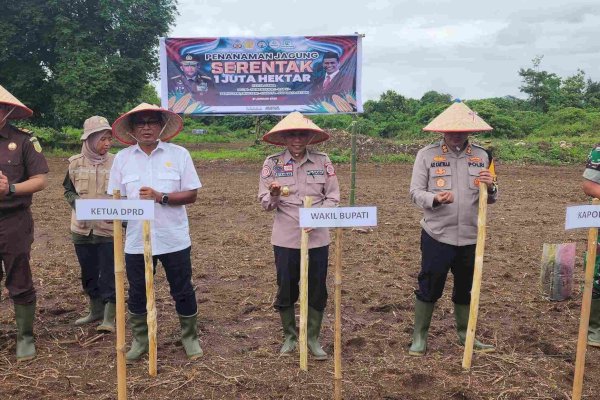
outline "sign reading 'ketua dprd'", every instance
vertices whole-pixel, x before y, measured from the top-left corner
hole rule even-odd
[[[155,202],[151,200],[128,200],[78,199],[76,202],[76,219],[81,220],[153,220],[154,216]]]
[[[312,228],[327,227],[334,228],[341,227],[360,227],[377,226],[377,207],[340,207],[338,208],[301,208],[299,225],[303,228]]]

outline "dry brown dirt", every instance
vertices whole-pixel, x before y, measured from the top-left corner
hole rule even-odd
[[[345,231],[343,242],[343,345],[344,399],[568,399],[571,391],[580,308],[581,254],[585,249],[586,231],[564,231],[565,205],[587,201],[580,191],[581,167],[552,167],[498,166],[501,189],[499,203],[490,207],[478,335],[497,346],[496,354],[474,356],[471,372],[461,370],[462,349],[457,343],[450,299],[452,278],[436,308],[431,326],[428,355],[419,359],[406,355],[411,339],[414,295],[420,257],[418,247],[420,211],[410,204],[408,193],[411,165],[359,164],[357,178],[357,204],[379,206],[379,227],[368,233]],[[272,214],[263,212],[255,199],[260,163],[236,163],[223,161],[196,163],[203,185],[196,203],[189,208],[193,246],[193,277],[197,290],[203,359],[188,362],[180,344],[177,318],[162,269],[155,278],[158,315],[158,377],[148,377],[146,360],[128,368],[128,394],[131,399],[300,399],[332,398],[333,361],[317,362],[309,358],[309,372],[300,372],[297,357],[278,357],[281,335],[279,319],[271,305],[276,289],[272,250],[269,242]],[[67,165],[66,159],[51,159],[50,188],[36,195],[33,208],[36,225],[36,240],[33,246],[33,271],[39,299],[36,326],[38,357],[29,363],[15,364],[14,333],[12,304],[4,292],[0,307],[0,399],[116,399],[115,335],[97,336],[93,325],[81,328],[71,325],[87,308],[79,279],[79,268],[69,236],[69,208],[63,199],[61,185]],[[575,298],[555,304],[540,297],[538,283],[542,243],[577,242],[578,251]],[[600,350],[588,349],[584,390],[587,399],[598,398]],[[333,354],[333,266],[329,275],[330,296],[321,339],[327,352]],[[342,187],[343,203],[347,203],[350,176],[348,164],[337,167]]]

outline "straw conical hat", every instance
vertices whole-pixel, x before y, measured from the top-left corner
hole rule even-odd
[[[33,111],[27,107],[3,87],[0,84],[0,104],[6,104],[17,107],[8,115],[7,119],[22,119],[32,117]]]
[[[494,129],[488,124],[465,104],[459,101],[457,101],[445,110],[427,125],[422,130],[446,133],[459,132],[471,132],[490,131]]]
[[[262,140],[275,145],[285,145],[283,134],[290,131],[307,131],[315,135],[308,144],[314,144],[329,140],[329,135],[309,119],[301,114],[300,112],[295,111],[286,116],[267,133],[263,136]]]
[[[133,145],[138,142],[131,136],[132,132],[129,117],[136,113],[147,111],[161,112],[165,126],[159,140],[165,142],[173,138],[180,132],[183,127],[183,120],[179,115],[170,111],[151,104],[142,103],[130,111],[122,115],[113,123],[112,128],[113,136],[122,143],[129,145]]]

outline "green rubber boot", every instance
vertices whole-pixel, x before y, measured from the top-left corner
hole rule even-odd
[[[592,298],[591,303],[590,316],[589,320],[588,335],[588,345],[595,347],[600,347],[600,298],[596,299]]]
[[[308,348],[311,352],[316,360],[327,360],[328,356],[326,352],[322,348],[319,342],[319,337],[322,323],[323,313],[316,310],[309,306],[308,308],[307,329],[307,344]]]
[[[425,356],[427,349],[427,342],[428,332],[435,304],[421,301],[415,297],[415,318],[412,343],[409,351],[409,355],[414,356]]]
[[[75,325],[78,326],[97,321],[103,318],[104,314],[104,306],[103,301],[99,298],[89,298],[89,313],[87,316],[80,318],[75,321]]]
[[[197,314],[190,316],[185,316],[179,315],[180,324],[181,328],[181,341],[187,356],[191,360],[193,360],[201,357],[203,353],[199,343],[197,331]]]
[[[115,332],[115,325],[116,307],[116,303],[107,302],[104,306],[104,315],[103,322],[95,329],[99,332]]]
[[[467,330],[468,326],[468,322],[470,311],[470,305],[466,305],[454,304],[454,312],[455,316],[457,333],[458,335],[460,344],[464,346],[465,344]],[[494,352],[495,350],[494,346],[481,343],[481,342],[476,339],[474,341],[474,351],[479,352]]]
[[[283,344],[280,350],[280,355],[286,355],[294,352],[297,346],[297,341],[298,341],[296,329],[295,316],[295,311],[293,306],[291,307],[283,308],[279,311],[283,328],[284,340]]]
[[[144,354],[148,353],[149,349],[148,333],[147,318],[147,314],[134,314],[129,311],[129,320],[133,338],[131,348],[126,354],[126,361],[129,363],[139,360]]]
[[[15,317],[17,328],[17,338],[16,355],[17,361],[25,361],[33,359],[36,355],[36,351],[34,343],[33,329],[33,325],[35,313],[35,303],[25,305],[15,304],[14,303]]]

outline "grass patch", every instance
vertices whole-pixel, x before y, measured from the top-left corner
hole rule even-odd
[[[229,149],[205,150],[196,150],[190,151],[191,157],[195,161],[231,160],[246,161],[263,161],[267,154],[254,148],[248,148],[246,149],[235,150]]]
[[[373,155],[370,160],[373,162],[380,163],[413,163],[415,159],[415,156],[410,154],[399,153],[397,154]]]

